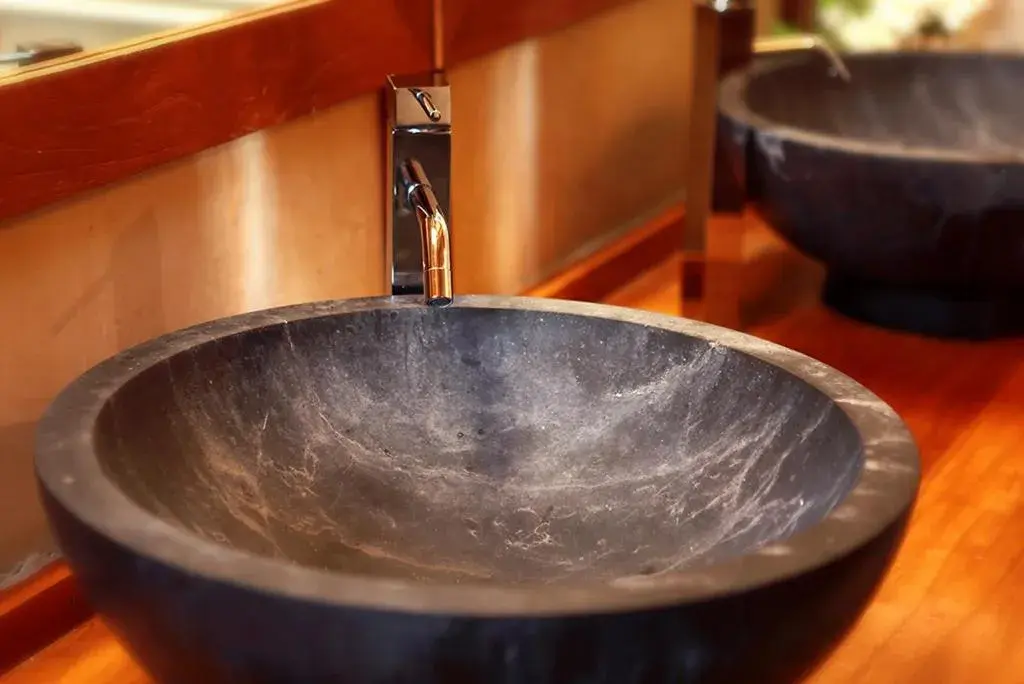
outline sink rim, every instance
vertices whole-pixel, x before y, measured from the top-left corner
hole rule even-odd
[[[861,138],[845,138],[817,132],[772,120],[753,111],[746,102],[746,90],[751,81],[811,57],[797,57],[760,60],[723,78],[718,90],[718,112],[742,127],[751,128],[760,145],[767,141],[783,141],[858,156],[878,157],[896,160],[919,161],[948,164],[1013,165],[1024,165],[1024,149],[1018,155],[986,153],[938,147],[877,142]],[[1024,62],[1024,57],[1010,52],[987,52],[967,51],[951,53],[939,52],[911,52],[866,51],[842,55],[847,64],[876,59],[901,60],[962,61],[973,59]]]
[[[439,584],[322,570],[219,545],[145,511],[104,475],[92,441],[96,419],[107,400],[120,386],[146,368],[188,348],[233,334],[287,322],[380,309],[399,310],[424,307],[420,297],[373,297],[298,304],[242,314],[192,326],[150,340],[99,363],[66,386],[44,412],[37,429],[35,463],[37,481],[56,504],[95,533],[150,560],[210,580],[284,598],[339,606],[418,613],[487,616],[540,616],[631,610],[707,600],[790,579],[835,561],[870,542],[907,517],[916,497],[920,478],[920,465],[915,440],[895,411],[862,385],[827,365],[788,348],[739,332],[689,319],[600,304],[540,298],[475,295],[457,297],[452,308],[524,310],[541,313],[577,315],[659,328],[718,344],[770,363],[819,390],[846,413],[864,444],[864,465],[854,486],[824,518],[796,534],[743,555],[697,565],[681,572],[566,585]]]

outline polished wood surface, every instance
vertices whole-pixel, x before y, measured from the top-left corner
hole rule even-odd
[[[0,92],[0,219],[11,217],[251,133],[318,111],[381,87],[387,73],[429,70],[433,65],[433,0],[309,0],[286,4],[210,25],[71,58],[3,80]]]
[[[709,276],[735,280],[737,288],[708,290],[724,297],[732,294],[744,329],[811,355],[850,374],[887,400],[907,421],[921,448],[924,480],[906,542],[877,597],[849,637],[810,680],[812,684],[851,684],[863,682],[910,682],[1019,684],[1024,681],[1024,498],[1024,459],[1019,458],[1019,445],[1024,443],[1024,340],[971,343],[936,341],[874,328],[846,319],[819,306],[815,293],[822,274],[754,222],[748,221],[742,233],[728,243],[737,249],[734,262],[714,250]],[[93,619],[0,679],[0,684],[64,683],[69,684],[149,684],[147,679],[98,620]],[[678,262],[669,259],[604,298],[609,303],[679,314]]]
[[[453,137],[453,256],[458,274],[456,288],[466,292],[520,292],[559,274],[586,253],[654,209],[681,195],[687,142],[688,89],[665,85],[686,83],[691,57],[685,47],[692,31],[692,6],[678,0],[637,0],[609,10],[575,26],[457,65],[450,71],[454,115],[458,129]]]

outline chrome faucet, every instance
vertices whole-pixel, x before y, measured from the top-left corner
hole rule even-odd
[[[386,202],[386,273],[391,295],[415,294],[423,296],[428,306],[449,306],[453,298],[450,222],[451,128],[449,88],[443,72],[400,77],[389,76],[386,92],[387,118],[387,168],[389,175],[390,194]]]
[[[725,151],[730,142],[722,139],[717,126],[717,94],[721,79],[730,72],[748,66],[758,54],[816,51],[826,56],[834,74],[849,82],[850,74],[840,55],[821,37],[813,34],[802,34],[756,38],[756,0],[694,0],[693,73],[687,171],[686,218],[682,239],[683,262],[681,280],[684,315],[691,305],[705,301],[708,242],[708,224],[711,219],[741,219],[747,198],[746,180],[742,169],[732,169],[725,161]]]

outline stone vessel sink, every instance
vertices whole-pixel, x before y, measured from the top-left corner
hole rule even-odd
[[[772,59],[725,78],[720,91],[720,119],[732,147],[734,170],[746,174],[748,187],[772,225],[794,245],[827,265],[826,301],[845,313],[880,325],[940,336],[983,338],[1024,332],[1024,189],[1024,130],[1020,115],[1024,89],[1024,58],[991,54],[889,53],[847,56],[851,82],[836,79],[816,58]]]
[[[825,655],[862,611],[898,547],[918,485],[917,451],[901,420],[879,399],[847,377],[796,352],[735,332],[677,318],[597,305],[517,298],[459,297],[450,309],[427,308],[418,298],[398,297],[300,305],[223,319],[162,337],[109,359],[72,383],[51,405],[38,428],[37,472],[53,531],[89,598],[140,663],[162,683],[459,683],[790,682]]]

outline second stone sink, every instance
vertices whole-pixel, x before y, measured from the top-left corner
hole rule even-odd
[[[894,412],[857,383],[808,357],[745,335],[677,318],[588,304],[515,298],[459,297],[451,308],[426,308],[420,298],[399,297],[310,304],[242,315],[174,333],[122,353],[79,378],[56,400],[41,422],[36,467],[53,530],[89,599],[157,682],[251,683],[680,682],[792,682],[828,652],[864,608],[897,548],[917,489],[918,465],[913,441]]]
[[[1024,134],[1020,119],[1024,57],[990,54],[895,52],[846,56],[851,81],[834,78],[817,58],[772,59],[725,78],[720,91],[721,124],[733,145],[733,162],[771,224],[797,247],[826,264],[829,274],[825,300],[845,313],[883,326],[941,336],[982,338],[1024,332]]]

